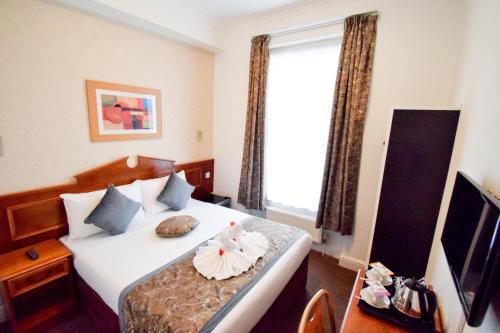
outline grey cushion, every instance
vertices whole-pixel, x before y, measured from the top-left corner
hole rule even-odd
[[[93,224],[107,231],[112,235],[120,234],[125,232],[129,224],[141,206],[141,204],[129,198],[118,191],[113,184],[109,184],[106,193],[100,202],[84,221],[87,224]]]
[[[168,218],[160,223],[156,228],[156,232],[159,236],[164,237],[177,237],[185,234],[197,227],[199,223],[198,220],[191,216],[187,215],[181,215]]]
[[[162,192],[158,195],[157,200],[167,205],[173,210],[177,211],[183,209],[186,205],[195,187],[189,184],[183,179],[174,172],[172,172]]]

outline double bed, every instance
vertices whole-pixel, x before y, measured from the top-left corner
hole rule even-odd
[[[105,232],[99,233],[83,239],[70,239],[67,234],[67,226],[60,228],[43,225],[40,233],[29,232],[29,236],[14,238],[10,229],[10,247],[24,247],[26,242],[35,242],[42,238],[57,238],[73,253],[74,267],[78,283],[81,307],[92,313],[97,325],[109,330],[117,331],[119,326],[120,298],[122,291],[142,277],[196,248],[206,240],[214,237],[231,221],[245,221],[249,215],[239,211],[193,199],[189,199],[187,206],[179,211],[168,210],[155,215],[134,220],[123,234],[112,236]],[[280,316],[285,316],[287,309],[304,291],[307,272],[307,260],[311,245],[311,237],[304,233],[268,268],[263,275],[231,308],[214,327],[213,332],[236,332],[267,331],[273,327]],[[185,170],[188,181],[197,187],[193,197],[199,197],[212,191],[213,183],[213,159],[210,164],[205,161],[178,166],[156,159],[142,158],[132,175],[126,167],[120,172],[112,172],[109,168],[122,170],[123,159],[92,171],[77,179],[75,193],[90,189],[102,188],[108,181],[124,184],[136,179],[147,179],[167,174],[172,170]],[[186,235],[176,238],[160,238],[155,233],[155,228],[161,221],[176,215],[191,215],[199,221],[199,226]],[[53,206],[54,199],[34,200],[28,192],[16,196],[35,203],[31,208],[35,207],[43,214],[51,216],[53,222],[54,213],[47,213],[51,206],[60,210],[61,206]],[[10,213],[5,221],[0,220],[0,227],[16,225],[25,214],[14,215]],[[12,195],[0,197],[0,208],[12,211]],[[57,191],[49,192],[51,196],[57,193],[62,193],[69,188],[60,187]],[[126,178],[120,175],[128,171]],[[0,245],[6,245],[0,238]],[[19,199],[14,206],[19,207]],[[102,178],[103,173],[110,175]],[[207,178],[207,172],[212,174]]]

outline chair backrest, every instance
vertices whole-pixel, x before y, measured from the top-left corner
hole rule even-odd
[[[320,333],[327,332],[325,326],[325,320],[329,320],[331,332],[336,333],[335,319],[333,313],[333,305],[328,293],[325,289],[321,289],[314,295],[307,305],[303,313],[299,327],[298,333]],[[325,314],[324,309],[326,305],[327,313]],[[329,318],[324,318],[326,314]]]

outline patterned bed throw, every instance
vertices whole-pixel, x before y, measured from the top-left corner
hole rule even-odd
[[[293,245],[305,232],[297,228],[253,217],[249,217],[242,222],[244,229],[248,231],[257,231],[265,235],[269,241],[269,248],[264,257],[258,260],[255,266],[239,276],[219,281],[207,279],[197,272],[193,266],[192,261],[198,246],[181,257],[138,280],[123,290],[119,298],[120,320],[120,327],[122,332],[211,332],[223,318],[260,279],[282,255],[285,251]]]

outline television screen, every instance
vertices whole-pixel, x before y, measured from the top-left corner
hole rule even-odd
[[[463,173],[458,172],[446,220],[441,239],[446,257],[466,315],[468,324],[472,326],[480,326],[489,303],[489,298],[495,287],[495,275],[497,274],[499,257],[499,225],[500,217],[499,201],[483,190]]]

